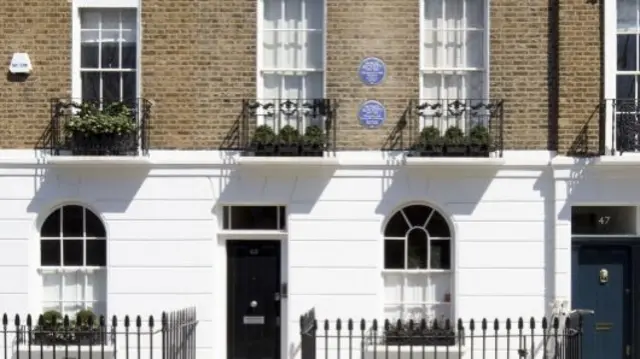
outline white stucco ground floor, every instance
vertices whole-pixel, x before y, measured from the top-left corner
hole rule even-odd
[[[276,339],[279,358],[301,358],[300,316],[313,310],[320,323],[319,335],[325,334],[323,320],[327,318],[333,336],[337,318],[342,318],[344,336],[349,317],[355,320],[356,339],[361,340],[360,321],[364,317],[368,334],[371,320],[384,318],[447,320],[491,319],[498,318],[502,329],[506,318],[551,316],[553,303],[571,303],[577,280],[572,278],[572,245],[633,245],[640,232],[639,161],[629,157],[579,161],[536,152],[506,153],[502,159],[411,160],[374,153],[343,153],[330,161],[237,162],[235,157],[215,152],[156,152],[145,161],[56,159],[40,158],[27,151],[3,151],[0,156],[0,310],[12,316],[54,310],[71,315],[84,308],[101,314],[155,316],[164,311],[193,306],[197,309],[197,358],[226,358],[230,350],[239,350],[236,358],[251,356],[232,346],[253,335]],[[599,284],[614,283],[617,267],[595,262]],[[574,266],[589,262],[573,249]],[[578,207],[616,206],[603,211]],[[268,325],[279,329],[261,333],[259,327]],[[328,344],[329,348],[344,351],[347,345]],[[615,312],[606,322],[618,323]],[[316,350],[327,347],[319,339]],[[259,357],[277,359],[269,353]],[[623,282],[623,290],[634,289]]]

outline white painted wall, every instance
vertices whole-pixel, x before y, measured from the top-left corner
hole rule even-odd
[[[382,259],[382,228],[384,219],[407,202],[424,201],[440,208],[452,218],[455,235],[455,282],[453,299],[456,317],[469,318],[543,317],[554,294],[568,292],[569,253],[563,244],[554,244],[553,235],[563,231],[565,218],[558,211],[555,193],[561,192],[562,183],[549,167],[428,167],[387,166],[292,169],[288,168],[205,166],[53,168],[14,165],[0,169],[0,227],[0,309],[10,313],[40,313],[38,226],[53,207],[71,201],[88,205],[104,218],[108,233],[108,312],[120,316],[124,314],[158,315],[161,311],[196,305],[200,322],[197,337],[200,358],[224,357],[225,330],[223,298],[218,295],[225,286],[217,218],[221,205],[246,204],[280,204],[288,207],[288,258],[289,272],[288,345],[285,350],[294,358],[299,340],[299,315],[315,306],[318,318],[381,318],[383,306]]]

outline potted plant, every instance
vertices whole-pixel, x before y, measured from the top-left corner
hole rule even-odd
[[[61,313],[55,310],[50,310],[45,312],[39,317],[38,322],[33,329],[33,336],[34,344],[45,345],[52,345],[64,339],[63,326],[63,317]]]
[[[255,132],[250,145],[251,149],[255,156],[272,156],[275,152],[275,147],[276,137],[275,133],[271,127],[267,125],[262,125],[256,128]]]
[[[86,345],[97,344],[102,342],[105,338],[106,333],[103,333],[99,326],[98,317],[90,310],[87,309],[77,312],[74,325],[75,344]]]
[[[73,154],[86,155],[123,155],[127,152],[136,149],[135,138],[135,132],[137,128],[132,111],[126,104],[118,102],[106,105],[101,109],[96,103],[85,102],[74,106],[79,110],[64,123],[63,130],[66,138],[70,143]]]
[[[323,156],[324,146],[324,141],[325,137],[323,132],[320,126],[312,125],[307,127],[303,138],[303,143],[302,154],[305,156],[314,156],[319,157]]]
[[[437,127],[433,126],[429,126],[424,128],[420,133],[419,141],[416,147],[419,156],[422,157],[440,156],[443,152],[443,141],[441,136],[440,131]]]
[[[429,323],[425,320],[418,322],[411,321],[405,322],[398,321],[394,323],[385,324],[384,333],[385,345],[392,345],[435,346],[450,346],[455,345],[455,341],[456,337],[455,332],[451,326],[445,321]]]
[[[444,136],[445,148],[445,152],[447,156],[454,156],[452,157],[464,156],[467,152],[467,146],[465,136],[463,131],[458,127],[454,126],[448,128]]]
[[[278,151],[279,155],[284,156],[298,156],[300,153],[300,135],[299,131],[290,125],[287,125],[280,129],[278,136]]]
[[[490,138],[488,129],[483,125],[476,125],[471,129],[469,137],[470,141],[470,152],[471,156],[486,157],[489,155],[489,148]]]

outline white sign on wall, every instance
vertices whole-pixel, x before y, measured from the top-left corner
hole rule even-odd
[[[32,65],[29,57],[27,53],[14,53],[10,64],[9,71],[13,74],[29,74],[32,70]]]

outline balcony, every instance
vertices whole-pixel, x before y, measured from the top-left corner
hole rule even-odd
[[[504,117],[503,100],[447,99],[422,99],[411,101],[407,120],[402,131],[408,134],[408,156],[413,157],[502,157],[503,145]]]
[[[53,99],[51,103],[51,124],[50,151],[53,156],[134,156],[147,155],[149,147],[149,122],[151,103],[143,99],[125,102],[85,101],[76,101],[64,99]]]
[[[611,148],[615,149],[615,152],[619,154],[630,153],[640,153],[640,100],[634,99],[613,99],[611,100],[605,100],[606,104],[607,112],[611,114],[612,118],[611,125],[612,131],[608,131],[611,137],[612,144]]]
[[[242,107],[242,116],[239,127],[239,137],[242,156],[249,157],[323,157],[326,151],[335,151],[336,135],[335,113],[336,109],[335,101],[327,99],[273,99],[269,100],[243,100]]]

